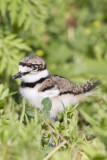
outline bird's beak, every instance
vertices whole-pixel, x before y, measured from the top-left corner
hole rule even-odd
[[[12,77],[12,79],[22,78],[20,77],[22,77],[22,73],[20,72],[17,73],[17,74]]]

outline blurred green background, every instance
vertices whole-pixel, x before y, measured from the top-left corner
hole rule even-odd
[[[106,152],[107,148],[107,0],[53,0],[0,0],[0,160],[13,160],[42,159],[53,149],[49,147],[47,142],[41,143],[42,135],[44,130],[42,122],[36,118],[27,117],[29,116],[25,113],[23,121],[19,118],[24,115],[21,114],[24,104],[22,104],[22,99],[17,91],[21,80],[12,81],[11,77],[18,72],[18,64],[22,57],[33,55],[38,55],[46,60],[48,69],[52,73],[61,75],[69,79],[78,84],[82,84],[92,77],[96,77],[104,83],[98,91],[98,99],[91,98],[85,102],[80,104],[78,111],[78,116],[73,112],[74,118],[70,124],[72,129],[69,133],[63,122],[58,123],[56,126],[57,130],[64,135],[71,143],[77,151],[76,153],[71,152],[67,146],[63,147],[61,151],[58,151],[55,155],[50,158],[53,160],[62,160],[61,156],[68,160],[72,159],[77,160],[107,160],[107,154]],[[93,138],[89,141],[88,137],[90,134]],[[79,149],[83,154],[77,154]],[[57,140],[57,136],[53,137]],[[61,124],[63,129],[60,128]]]

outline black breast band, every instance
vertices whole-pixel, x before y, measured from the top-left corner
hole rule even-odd
[[[33,82],[30,83],[22,82],[21,85],[22,88],[26,88],[27,87],[32,88],[36,86],[36,85],[41,83],[50,76],[46,76],[48,77],[42,78],[41,79],[37,81],[32,83]]]

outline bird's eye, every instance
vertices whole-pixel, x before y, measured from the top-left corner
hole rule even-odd
[[[37,72],[37,69],[35,69],[31,72]]]

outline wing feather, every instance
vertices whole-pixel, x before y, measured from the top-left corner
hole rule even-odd
[[[60,93],[60,94],[68,91],[72,91],[73,90],[74,84],[70,81],[63,77],[56,75],[51,75],[46,79],[44,79],[46,80],[42,83],[40,89],[39,87],[39,92],[41,92],[52,89],[52,88],[57,89],[59,89]]]

